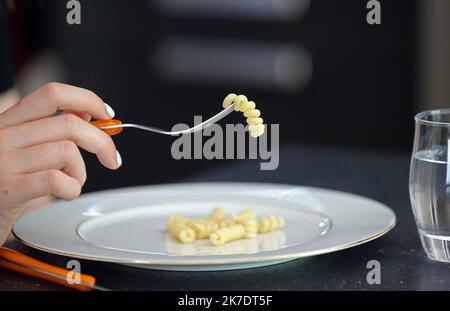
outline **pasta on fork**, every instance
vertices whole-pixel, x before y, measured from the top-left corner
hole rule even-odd
[[[243,112],[245,117],[248,124],[248,128],[251,136],[256,138],[264,133],[265,129],[263,122],[263,120],[260,116],[261,114],[260,110],[256,109],[256,104],[252,101],[248,101],[248,98],[244,95],[238,95],[231,93],[226,96],[223,102],[223,107],[226,108],[234,103],[234,107],[235,111]]]

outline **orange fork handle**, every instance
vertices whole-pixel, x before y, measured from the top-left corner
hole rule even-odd
[[[10,249],[4,248],[0,248],[0,266],[5,268],[31,276],[43,279],[82,291],[92,291],[92,287],[95,286],[96,281],[95,277],[89,275],[79,274],[75,272],[48,264],[32,258],[13,250]],[[69,284],[66,279],[69,272],[79,280],[81,284]],[[51,276],[35,270],[33,268],[59,276],[61,278]],[[87,285],[89,286],[84,286],[83,284]]]
[[[89,122],[93,125],[99,128],[106,126],[117,125],[121,124],[123,123],[119,120],[115,119],[109,119],[111,120],[99,121],[95,121]],[[113,129],[102,129],[105,133],[111,136],[116,135],[123,131],[123,128],[115,128]]]

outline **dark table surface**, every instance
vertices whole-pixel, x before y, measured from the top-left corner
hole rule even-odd
[[[412,214],[408,195],[409,154],[359,150],[347,150],[307,146],[289,145],[281,148],[280,165],[276,171],[259,171],[259,161],[224,161],[216,168],[181,181],[238,181],[282,183],[322,187],[350,192],[372,198],[390,206],[397,214],[397,226],[386,235],[368,243],[342,251],[293,261],[277,265],[253,269],[218,272],[170,272],[139,269],[114,264],[82,261],[83,272],[97,276],[98,284],[116,290],[381,290],[450,290],[450,264],[431,262],[422,250]],[[0,269],[0,290],[60,290],[64,288],[54,284]],[[6,245],[51,263],[64,266],[69,258],[48,254],[28,248],[15,241],[11,241]],[[381,285],[369,285],[366,281],[367,270],[366,265],[369,260],[378,260],[381,265]]]

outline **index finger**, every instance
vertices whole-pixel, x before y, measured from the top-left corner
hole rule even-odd
[[[106,120],[114,117],[114,112],[109,105],[105,104],[101,98],[89,90],[65,84],[52,82],[44,85],[39,89],[23,98],[19,103],[0,114],[0,128],[6,126],[16,125],[50,116],[61,110],[70,110],[88,114],[97,119],[102,120]]]

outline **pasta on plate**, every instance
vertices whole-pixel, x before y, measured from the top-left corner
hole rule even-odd
[[[269,215],[258,221],[257,216],[255,211],[251,209],[247,209],[229,217],[225,217],[225,211],[221,208],[215,208],[207,215],[197,219],[192,219],[178,215],[173,215],[168,218],[166,226],[167,232],[181,243],[191,243],[196,240],[204,239],[208,239],[211,245],[216,246],[220,246],[235,240],[246,239],[250,239],[255,237],[259,234],[269,233],[274,231],[281,230],[285,225],[285,220],[281,217]]]

